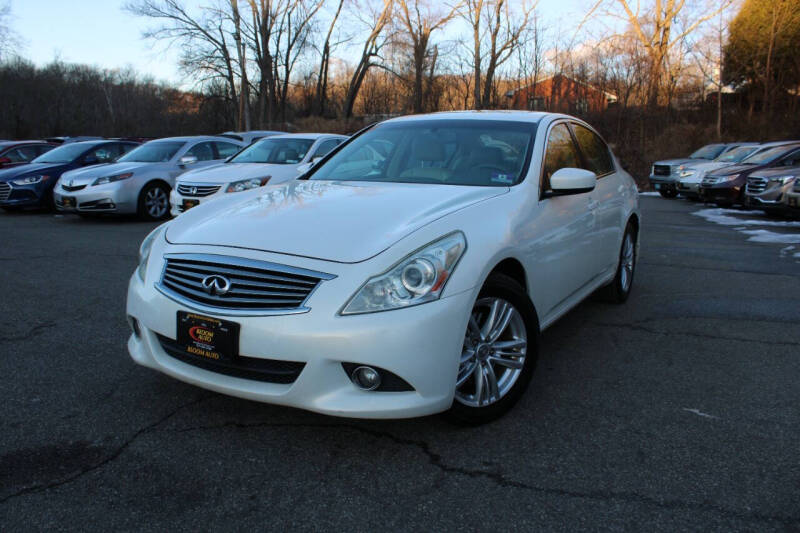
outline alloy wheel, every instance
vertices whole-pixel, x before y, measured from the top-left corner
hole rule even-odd
[[[458,402],[471,407],[484,407],[495,403],[504,397],[512,388],[522,372],[528,347],[527,332],[522,315],[512,304],[502,298],[488,297],[479,299],[473,308],[465,337],[458,371],[455,398]]]
[[[635,261],[635,247],[631,233],[629,231],[625,236],[622,250],[621,259],[620,281],[622,290],[626,292],[629,290],[632,281]]]
[[[161,187],[154,187],[147,191],[144,201],[145,208],[149,216],[156,219],[162,218],[167,212],[169,201],[166,193]]]

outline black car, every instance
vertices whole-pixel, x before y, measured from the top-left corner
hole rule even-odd
[[[136,142],[100,140],[71,143],[57,147],[38,157],[26,165],[0,170],[0,209],[11,210],[27,207],[52,207],[52,191],[61,174],[69,170],[94,165],[109,163],[137,146]]]
[[[56,147],[56,144],[43,141],[0,141],[0,169],[8,168],[28,163],[37,157]]]
[[[738,164],[722,168],[714,171],[703,178],[698,191],[701,200],[713,202],[722,207],[729,207],[737,203],[744,206],[747,177],[753,172],[764,169],[798,166],[800,162],[800,143],[793,143],[779,146],[766,150],[761,151],[745,159]]]

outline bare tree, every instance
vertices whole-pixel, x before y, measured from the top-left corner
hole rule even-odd
[[[495,79],[499,67],[511,57],[520,43],[520,39],[536,6],[536,2],[519,2],[518,12],[512,13],[509,0],[465,0],[461,14],[470,26],[472,35],[472,55],[474,75],[474,105],[476,109],[486,108],[491,105]]]
[[[344,0],[339,0],[336,10],[329,25],[328,30],[321,49],[320,65],[318,70],[316,87],[312,112],[321,116],[325,114],[327,99],[329,70],[331,47],[331,38],[338,19],[344,4]]]
[[[390,21],[393,9],[393,0],[382,0],[382,7],[372,16],[370,33],[365,40],[361,51],[360,58],[352,74],[346,93],[343,113],[345,118],[350,118],[353,113],[354,104],[367,73],[372,67],[380,64],[375,62],[375,58],[379,57],[380,51],[386,41],[382,36],[385,29]]]
[[[241,18],[238,4],[238,0],[230,0],[231,9],[234,27],[234,32],[233,37],[236,44],[237,55],[240,68],[240,90],[239,107],[237,125],[237,129],[246,131],[250,130],[249,99],[249,90],[247,74],[246,47],[242,37],[241,26]]]
[[[398,0],[400,20],[404,30],[405,36],[409,39],[414,77],[412,92],[413,108],[415,113],[423,113],[423,85],[426,69],[430,69],[429,80],[433,78],[433,71],[438,53],[438,48],[433,54],[430,48],[431,36],[433,32],[444,27],[456,14],[460,7],[458,3],[448,9],[444,9],[434,0]]]
[[[0,3],[0,60],[16,51],[20,44],[19,38],[15,31],[12,29],[11,22],[12,15],[10,2]]]
[[[192,15],[180,0],[131,0],[124,5],[124,9],[133,14],[161,21],[161,25],[148,29],[143,34],[146,39],[164,40],[179,45],[182,50],[181,65],[184,71],[199,81],[221,77],[227,82],[231,102],[237,102],[237,95],[235,67],[229,46],[230,29],[227,25],[230,20],[217,16],[209,16],[209,10],[201,11],[201,16],[197,17]]]
[[[593,7],[586,14],[584,22],[601,10],[608,17],[626,22],[631,28],[638,41],[644,48],[649,59],[648,92],[648,104],[652,106],[657,105],[668,56],[673,49],[681,43],[702,24],[712,19],[731,4],[734,0],[722,0],[718,6],[707,5],[700,9],[691,9],[695,6],[685,0],[647,0],[644,11],[638,0],[597,0]],[[692,11],[691,16],[686,16],[688,11]],[[683,20],[689,23],[682,24]]]

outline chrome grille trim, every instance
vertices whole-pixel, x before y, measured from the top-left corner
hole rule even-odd
[[[61,186],[63,190],[64,190],[68,192],[72,192],[84,189],[87,185],[85,184],[81,185],[69,186],[62,184]]]
[[[11,191],[11,187],[8,183],[4,182],[0,182],[0,201],[5,201],[9,198]]]
[[[211,254],[166,254],[162,275],[155,287],[171,299],[195,309],[219,315],[246,316],[303,313],[309,311],[305,303],[322,281],[333,279],[333,275],[279,264],[236,257]],[[202,281],[207,275],[223,275],[230,281],[231,291],[223,296],[209,294],[202,289]]]
[[[747,178],[746,192],[750,194],[759,194],[763,192],[767,189],[768,181],[766,178],[752,176]]]
[[[178,193],[185,196],[200,197],[208,196],[217,192],[221,186],[220,184],[202,184],[180,183],[177,187]],[[195,192],[192,192],[192,188],[196,188]]]

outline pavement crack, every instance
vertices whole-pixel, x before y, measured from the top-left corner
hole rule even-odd
[[[117,459],[130,445],[143,435],[157,428],[183,409],[190,407],[207,399],[211,395],[204,395],[189,402],[183,403],[155,421],[137,430],[111,453],[99,461],[71,473],[64,477],[44,483],[25,487],[0,499],[0,505],[18,497],[28,494],[41,492],[67,484],[101,468]]]
[[[46,323],[35,326],[23,334],[14,335],[0,336],[0,343],[25,341],[33,338],[40,334],[44,330],[56,326],[56,323],[51,321]]]
[[[720,340],[742,342],[755,343],[763,345],[777,346],[800,347],[800,343],[796,342],[750,339],[746,338],[707,334],[684,331],[667,331],[645,326],[639,324],[603,322],[592,321],[587,323],[591,326],[628,329],[637,331],[641,331],[652,334],[663,335],[673,335],[684,336],[703,339]]]
[[[423,440],[408,439],[391,433],[350,424],[318,423],[292,423],[258,422],[249,423],[231,421],[213,425],[187,427],[173,430],[179,433],[230,428],[244,429],[259,428],[347,429],[376,438],[385,439],[400,445],[415,447],[427,457],[429,464],[446,474],[460,475],[475,479],[484,479],[490,481],[500,487],[530,491],[543,494],[601,501],[620,501],[657,507],[669,510],[711,512],[746,521],[777,522],[786,526],[796,526],[800,521],[799,517],[739,512],[708,501],[700,503],[678,500],[660,499],[630,491],[594,490],[583,491],[533,485],[512,479],[496,471],[466,468],[447,464],[441,455],[432,450],[430,444]]]

